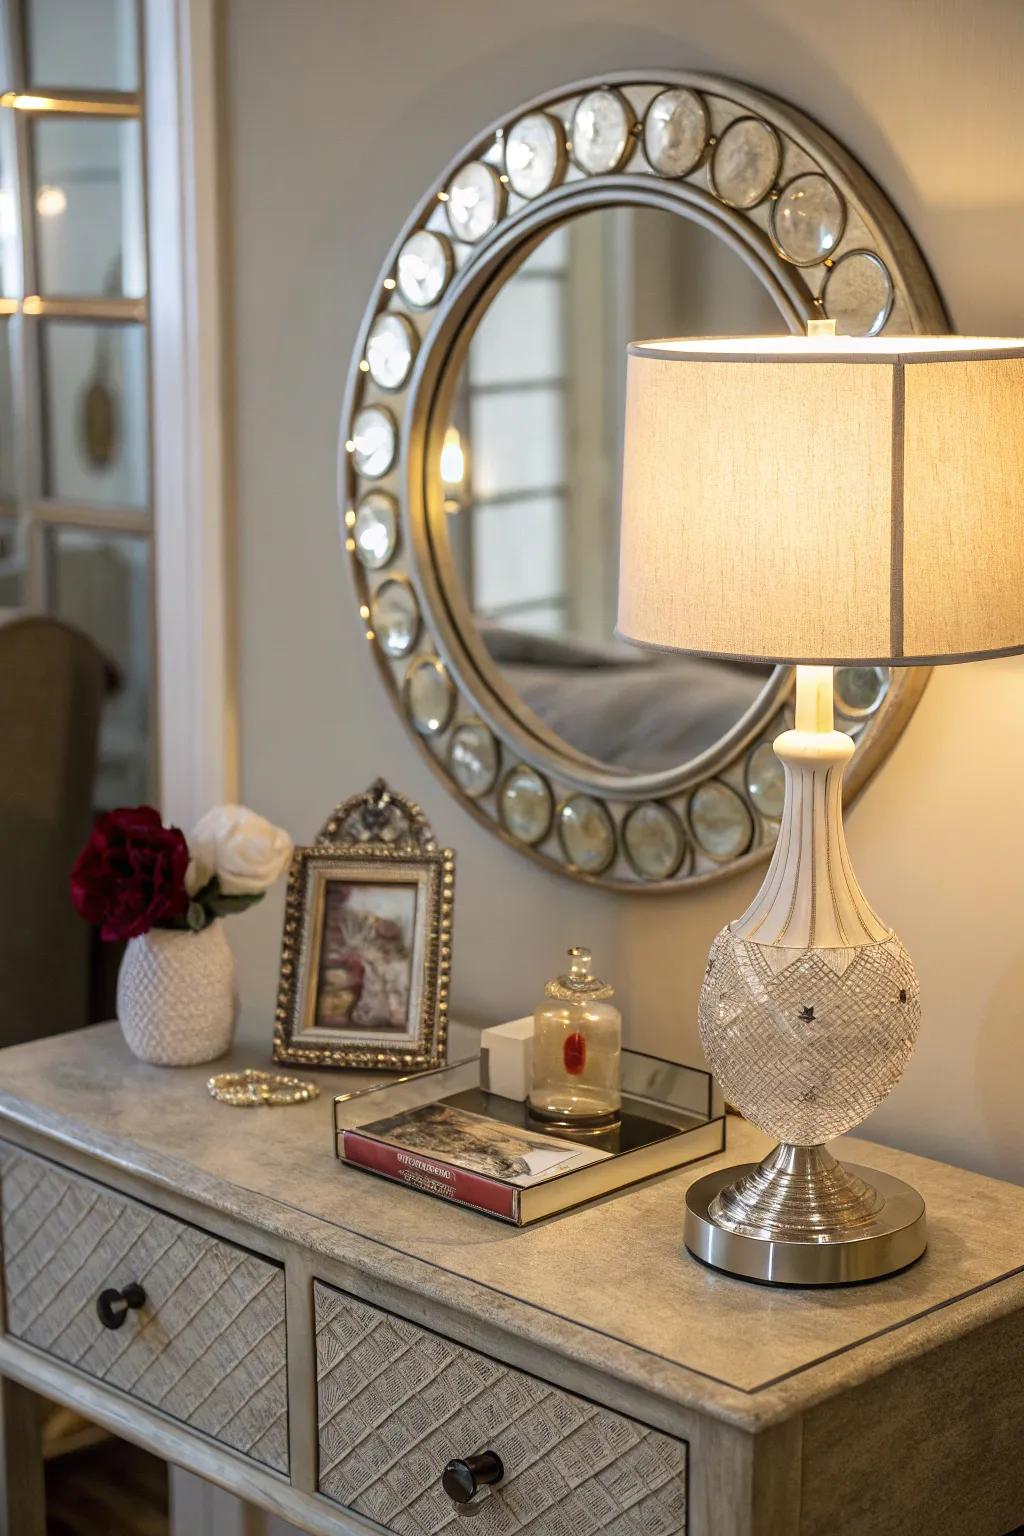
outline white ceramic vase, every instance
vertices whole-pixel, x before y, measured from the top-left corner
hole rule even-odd
[[[184,1067],[209,1061],[226,1053],[232,1042],[237,1014],[237,988],[234,958],[219,918],[199,933],[170,929],[155,929],[129,941],[120,966],[117,989],[118,1018],[127,1043],[136,1056],[150,1064]]]

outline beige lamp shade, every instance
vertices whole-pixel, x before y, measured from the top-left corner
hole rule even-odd
[[[618,633],[639,644],[723,657],[832,664],[904,664],[955,661],[1024,651],[1024,340],[952,337],[875,339],[795,337],[653,341],[629,347],[623,482]]]

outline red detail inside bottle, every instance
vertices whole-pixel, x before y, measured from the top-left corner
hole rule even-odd
[[[572,1076],[579,1076],[585,1069],[587,1049],[585,1036],[579,1032],[574,1032],[566,1038],[563,1050],[563,1059],[566,1072]]]

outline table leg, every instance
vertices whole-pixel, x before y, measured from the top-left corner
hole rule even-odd
[[[0,1536],[46,1536],[44,1465],[42,1449],[41,1401],[35,1393],[8,1378],[0,1378]]]

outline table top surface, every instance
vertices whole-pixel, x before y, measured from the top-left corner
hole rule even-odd
[[[631,1351],[640,1378],[729,1417],[752,1422],[755,1398],[767,1419],[828,1390],[828,1382],[874,1374],[899,1359],[1024,1303],[1024,1189],[891,1149],[850,1140],[835,1144],[842,1156],[896,1174],[921,1190],[929,1210],[929,1248],[922,1259],[902,1274],[867,1285],[800,1291],[760,1286],[715,1273],[692,1259],[682,1247],[684,1193],[690,1182],[717,1166],[763,1156],[770,1142],[745,1122],[728,1117],[728,1152],[519,1230],[340,1164],[332,1152],[332,1096],[380,1078],[368,1073],[315,1072],[321,1097],[306,1105],[242,1110],[217,1103],[205,1090],[210,1072],[269,1065],[269,1051],[243,1045],[214,1065],[183,1069],[156,1068],[136,1061],[113,1023],[0,1051],[0,1135],[22,1124],[253,1224],[352,1261],[352,1233],[371,1242],[393,1264],[408,1257],[470,1282],[504,1320],[519,1307],[533,1332],[554,1347],[584,1328],[601,1363],[619,1369]]]

